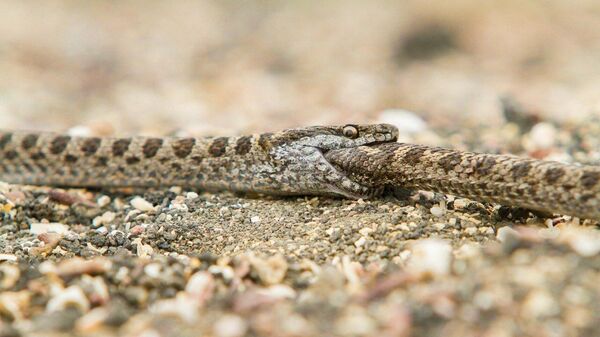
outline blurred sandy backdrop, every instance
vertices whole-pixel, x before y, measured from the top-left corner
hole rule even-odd
[[[495,125],[503,122],[501,97],[511,97],[528,113],[559,122],[569,119],[585,119],[600,112],[600,2],[596,0],[566,1],[555,0],[366,1],[43,1],[5,0],[0,2],[0,124],[2,128],[61,130],[77,125],[91,126],[100,132],[160,134],[181,130],[192,133],[234,133],[269,130],[300,125],[377,121],[382,110],[401,107],[415,112],[435,126],[459,129],[481,124]]]

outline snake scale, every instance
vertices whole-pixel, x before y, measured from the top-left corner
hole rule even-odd
[[[175,137],[137,137],[119,138],[77,137],[52,133],[0,131],[0,180],[12,183],[82,187],[152,187],[176,185],[212,191],[225,190],[280,195],[339,195],[352,198],[364,198],[376,195],[389,185],[451,194],[481,201],[528,208],[546,212],[567,214],[585,218],[600,219],[600,168],[520,158],[514,156],[481,154],[418,145],[397,143],[398,129],[388,124],[350,125],[341,126],[318,126],[285,130],[280,132],[234,137],[179,138]]]

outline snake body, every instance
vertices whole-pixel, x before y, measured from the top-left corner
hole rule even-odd
[[[341,195],[355,198],[372,196],[378,189],[365,187],[350,180],[328,163],[323,156],[326,151],[381,142],[396,141],[397,129],[391,125],[380,124],[374,125],[317,126],[285,130],[280,132],[234,137],[179,138],[175,137],[152,138],[148,137],[117,138],[79,137],[51,133],[0,131],[0,180],[12,183],[80,187],[136,187],[181,186],[213,191],[224,190],[281,195]]]
[[[546,212],[567,214],[587,218],[600,219],[600,168],[520,158],[514,156],[481,154],[417,145],[396,143],[398,129],[388,124],[369,125],[320,126],[291,129],[278,132],[236,137],[181,138],[171,137],[154,138],[146,137],[118,138],[78,137],[49,133],[0,131],[0,180],[12,183],[82,187],[152,187],[176,185],[213,191],[224,190],[280,195],[339,195],[352,198],[363,198],[375,196],[387,185],[446,193],[482,201],[529,208]]]
[[[376,186],[387,185],[445,193],[481,201],[521,207],[545,212],[566,214],[585,218],[600,219],[600,167],[579,165],[521,158],[513,156],[484,154],[411,144],[395,143],[388,143],[371,146],[363,146],[351,149],[338,149],[326,153],[325,158],[339,170],[345,172],[351,180],[367,186]]]

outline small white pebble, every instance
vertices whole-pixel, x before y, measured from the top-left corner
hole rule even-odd
[[[240,337],[246,334],[248,328],[245,320],[240,317],[236,315],[226,314],[222,316],[214,323],[213,328],[214,335],[218,337]]]
[[[553,147],[556,141],[557,133],[555,126],[549,123],[545,122],[541,122],[533,126],[531,130],[524,140],[524,147],[530,151],[542,149],[547,149]]]
[[[81,125],[77,125],[67,130],[67,134],[71,136],[80,137],[88,137],[92,135],[93,133],[90,127]]]
[[[169,187],[169,191],[174,193],[177,194],[181,194],[182,190],[183,189],[179,186],[174,186],[170,188]]]
[[[92,223],[94,227],[98,227],[102,225],[107,225],[112,223],[116,217],[116,213],[109,211],[108,211],[99,216],[95,217],[92,222]]]
[[[367,236],[374,231],[373,230],[372,228],[371,228],[365,227],[361,229],[360,228],[359,233],[362,235],[366,237]]]
[[[437,229],[439,232],[439,230],[443,230],[445,228],[446,224],[442,223],[437,223],[433,224],[433,227]]]
[[[412,248],[412,253],[409,260],[407,269],[419,275],[427,275],[442,276],[450,273],[452,258],[452,247],[447,241],[438,239],[424,239],[418,241]]]
[[[97,200],[97,203],[100,208],[107,206],[111,202],[111,198],[105,195],[101,195]]]
[[[458,210],[463,209],[468,206],[468,204],[471,202],[467,199],[459,198],[461,199],[456,199],[454,202],[454,208]]]
[[[189,192],[186,194],[186,198],[192,200],[197,198],[200,196],[195,192]]]
[[[393,125],[397,127],[400,131],[400,133],[406,133],[411,134],[423,132],[427,129],[427,125],[425,121],[415,113],[407,110],[401,109],[389,109],[381,112],[379,116],[378,121],[382,123],[388,123]]]
[[[156,278],[160,276],[161,274],[161,270],[162,268],[160,264],[156,263],[150,263],[144,267],[144,270],[145,274],[153,278]]]
[[[261,220],[259,216],[252,216],[250,220],[251,222],[251,223],[255,224],[260,223]]]
[[[69,227],[65,225],[60,223],[32,223],[30,226],[30,232],[31,234],[35,234],[50,233],[48,232],[63,234],[67,232]]]
[[[16,262],[18,259],[16,255],[8,254],[0,254],[0,262],[5,261],[12,262]]]
[[[472,236],[476,234],[478,230],[477,227],[468,227],[464,230],[466,234]]]
[[[430,210],[431,214],[437,217],[440,217],[446,214],[446,209],[442,208],[438,206],[433,206]]]
[[[356,242],[355,240],[354,245],[357,247],[362,247],[366,242],[367,241],[365,237],[360,237]]]
[[[90,304],[82,289],[74,285],[59,291],[47,302],[46,310],[50,312],[60,311],[66,309],[67,307],[74,306],[84,313],[88,311],[90,307]]]
[[[549,317],[555,315],[560,312],[560,306],[555,299],[550,293],[545,290],[540,289],[538,290],[531,290],[524,300],[521,308],[521,312],[523,316],[530,318],[540,318]]]
[[[134,197],[130,202],[131,205],[138,210],[143,211],[154,211],[154,206],[149,202],[143,198],[141,197]]]
[[[507,238],[512,237],[520,237],[519,233],[510,227],[506,226],[499,228],[497,231],[496,237],[498,241],[502,242],[506,241]]]

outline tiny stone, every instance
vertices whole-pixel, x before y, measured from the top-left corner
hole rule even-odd
[[[444,229],[446,225],[447,224],[441,223],[436,223],[432,225],[434,226],[433,227],[437,229],[439,231]]]
[[[372,231],[373,233],[373,229],[366,227],[359,230],[359,233],[364,236],[368,236]]]
[[[456,199],[453,204],[455,209],[458,210],[465,209],[463,208],[467,207],[470,202],[468,199],[459,198],[461,199]]]
[[[260,223],[260,217],[258,216],[252,216],[250,220],[252,224],[253,223],[256,224],[256,223]]]
[[[464,230],[466,234],[472,236],[476,234],[478,230],[477,231],[477,227],[469,227]]]
[[[32,223],[30,226],[30,233],[33,234],[39,234],[52,232],[55,233],[63,234],[67,232],[69,228],[65,225],[60,223]]]
[[[531,151],[533,150],[548,149],[554,146],[556,141],[557,133],[556,127],[551,124],[546,122],[542,122],[533,126],[531,130],[528,135],[529,144],[525,144],[526,148]]]
[[[197,198],[200,196],[195,192],[189,192],[186,194],[186,198],[192,200]]]
[[[355,240],[354,245],[357,247],[362,247],[366,242],[367,241],[365,237],[360,237],[356,242]]]
[[[393,125],[397,127],[401,134],[411,134],[423,132],[427,129],[427,125],[425,121],[415,113],[407,110],[401,109],[389,109],[381,112],[378,121],[382,123],[388,123]]]
[[[101,195],[97,200],[97,203],[100,208],[107,206],[111,202],[111,198],[105,195]]]
[[[215,336],[220,337],[240,337],[245,335],[248,329],[247,324],[242,318],[236,315],[227,314],[222,316],[214,323],[213,330]]]
[[[135,208],[140,211],[154,211],[154,206],[143,198],[141,197],[134,197],[130,202],[131,205]]]
[[[517,231],[507,226],[506,226],[499,228],[497,231],[496,237],[498,241],[503,242],[507,240],[507,238],[512,237],[519,237],[520,235]]]
[[[97,217],[93,219],[92,224],[94,227],[98,227],[102,225],[106,225],[110,224],[115,220],[116,216],[115,212],[108,211],[99,216],[97,216]]]
[[[408,269],[420,275],[428,275],[441,276],[449,274],[452,260],[452,248],[447,241],[438,239],[424,239],[417,242],[412,249],[412,253],[408,262]]]
[[[437,217],[440,217],[446,214],[446,210],[438,206],[433,206],[430,210],[431,214]]]

